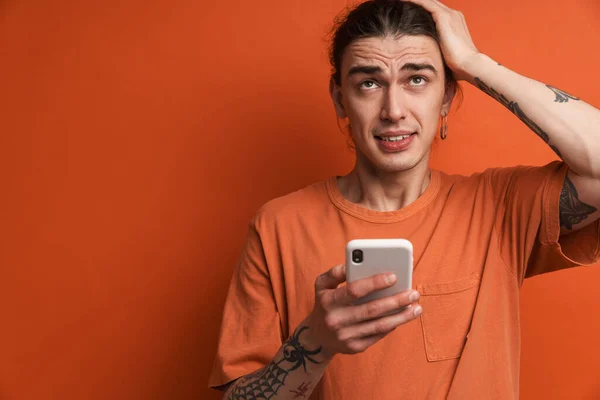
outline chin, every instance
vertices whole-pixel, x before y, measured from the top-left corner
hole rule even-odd
[[[424,159],[423,155],[414,150],[418,150],[414,148],[403,152],[395,153],[384,153],[377,149],[372,156],[371,161],[374,167],[385,172],[401,172],[413,169],[416,166]]]
[[[381,171],[388,173],[398,173],[408,171],[413,169],[419,163],[415,162],[411,162],[407,160],[406,161],[389,163],[390,162],[386,162],[380,163],[374,167]]]
[[[419,160],[423,159],[405,154],[401,156],[397,155],[383,154],[373,154],[372,157],[366,157],[366,160],[369,165],[369,167],[377,171],[388,173],[397,173],[407,171],[412,169],[419,164]]]

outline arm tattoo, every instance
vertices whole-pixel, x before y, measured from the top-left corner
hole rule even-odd
[[[289,362],[295,364],[289,368],[288,371],[293,371],[302,365],[306,373],[306,359],[313,363],[319,364],[320,363],[309,356],[311,356],[320,353],[322,348],[320,347],[314,350],[307,350],[300,344],[299,339],[301,333],[309,328],[305,326],[298,329],[294,333],[286,343],[284,347],[284,359]]]
[[[556,97],[554,101],[562,103],[565,102],[565,103],[569,101],[569,99],[576,100],[574,101],[579,101],[580,99],[569,94],[559,89],[549,85],[545,85],[555,93]]]
[[[248,375],[238,384],[234,385],[228,400],[270,399],[279,391],[284,384],[288,374],[302,366],[303,366],[306,373],[306,361],[320,365],[321,362],[316,360],[311,357],[320,353],[323,348],[320,347],[314,350],[308,350],[301,344],[299,340],[301,333],[310,328],[304,326],[298,328],[290,338],[283,344],[283,358],[278,361],[273,360],[268,365],[252,374]],[[298,390],[305,392],[308,390],[308,384],[304,387],[301,386]]]
[[[585,220],[591,214],[597,211],[597,209],[579,200],[579,196],[575,186],[567,175],[565,178],[562,190],[560,196],[560,226],[572,230],[573,226]]]
[[[550,139],[548,134],[538,125],[525,114],[517,103],[513,101],[509,101],[506,97],[487,85],[480,79],[476,76],[475,81],[478,87],[484,92],[499,102],[507,108],[523,122],[537,135],[547,144],[548,144],[557,155],[562,158],[559,149],[549,143]]]

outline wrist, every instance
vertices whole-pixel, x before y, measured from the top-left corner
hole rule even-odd
[[[319,324],[315,320],[311,313],[303,322],[298,325],[297,330],[301,330],[303,326],[309,328],[303,331],[301,341],[304,347],[312,350],[316,349],[320,349],[318,356],[320,361],[324,363],[329,363],[333,358],[335,354],[332,350],[325,345],[322,335],[319,335]]]
[[[478,52],[472,55],[465,60],[462,64],[461,68],[456,74],[458,79],[467,81],[472,84],[476,83],[475,82],[475,77],[479,77],[484,74],[485,70],[493,65],[495,66],[500,65],[494,61],[488,56],[482,53]]]

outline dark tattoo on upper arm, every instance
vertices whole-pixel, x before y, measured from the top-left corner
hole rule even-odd
[[[565,178],[560,197],[560,226],[572,230],[573,226],[585,220],[587,217],[598,210],[596,208],[585,203],[580,200],[577,190],[575,186],[567,175]]]
[[[523,112],[518,103],[509,100],[503,95],[490,87],[477,77],[475,77],[475,81],[478,87],[484,92],[499,102],[507,108],[523,122],[551,148],[558,156],[562,158],[560,151],[553,145],[549,143],[550,139],[548,134],[538,125]]]
[[[283,344],[283,358],[278,361],[273,360],[268,365],[254,373],[248,375],[241,379],[239,383],[234,385],[228,399],[233,400],[269,399],[275,395],[285,383],[285,381],[289,373],[303,366],[306,372],[306,361],[320,365],[320,362],[311,357],[320,353],[322,349],[321,347],[313,350],[308,350],[301,344],[299,339],[302,332],[310,328],[304,326],[298,328],[290,338]],[[298,389],[305,393],[308,389],[308,384]]]
[[[571,99],[574,100],[579,101],[580,99],[569,94],[561,90],[550,85],[546,85],[547,87],[555,93],[556,97],[554,101],[557,102],[563,103],[564,102],[568,102],[570,98]]]

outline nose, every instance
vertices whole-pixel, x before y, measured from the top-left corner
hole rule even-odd
[[[405,99],[404,98],[402,89],[393,85],[388,87],[386,92],[384,95],[383,104],[381,110],[381,119],[387,121],[392,122],[396,122],[401,120],[405,118],[407,112]]]

